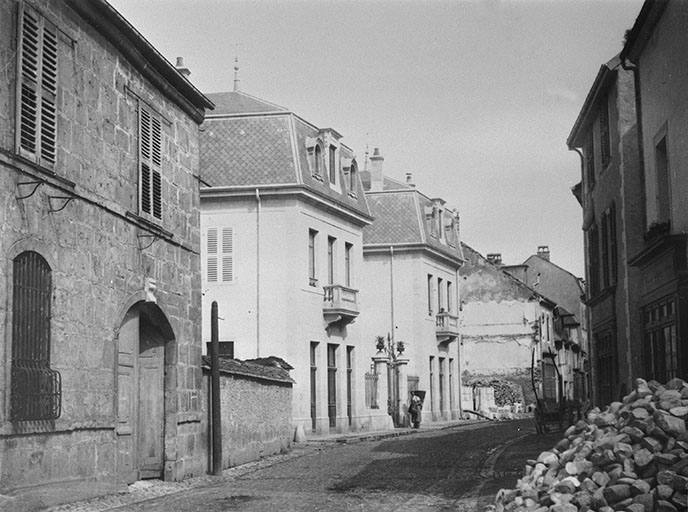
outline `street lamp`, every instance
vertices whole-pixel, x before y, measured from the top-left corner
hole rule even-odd
[[[391,362],[397,362],[398,357],[402,355],[405,349],[405,345],[403,341],[393,342],[390,332],[385,336],[376,336],[376,346],[378,353],[385,353]]]

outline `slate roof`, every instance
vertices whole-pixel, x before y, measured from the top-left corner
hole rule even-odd
[[[432,211],[433,201],[414,188],[402,184],[392,179],[389,183],[395,188],[389,188],[380,192],[366,192],[370,209],[374,219],[373,223],[363,229],[364,246],[377,244],[386,245],[421,244],[459,262],[463,261],[463,255],[459,238],[458,224],[445,231],[445,243],[439,240],[432,230],[432,219],[428,217],[428,213]],[[452,224],[451,214],[444,212],[445,226]]]
[[[201,146],[200,159],[201,179],[210,187],[248,187],[284,185],[303,187],[370,220],[370,214],[359,175],[353,190],[348,190],[345,184],[348,180],[341,165],[338,178],[341,185],[339,190],[331,187],[327,175],[322,181],[314,178],[309,167],[307,142],[319,136],[323,131],[284,108],[239,92],[208,94],[216,104],[216,109],[205,121],[201,131],[200,142]],[[353,151],[345,145],[340,143],[339,158],[354,159]],[[333,135],[340,136],[332,130]]]
[[[212,115],[233,114],[260,113],[275,112],[288,112],[288,109],[252,96],[242,92],[223,92],[219,93],[210,93],[206,95],[215,105]]]
[[[267,364],[256,361],[243,361],[220,356],[219,361],[219,369],[221,373],[236,375],[258,379],[292,384],[295,382],[290,376],[289,371],[279,364],[269,363]],[[203,357],[203,367],[208,370],[211,369],[211,358],[207,355]]]

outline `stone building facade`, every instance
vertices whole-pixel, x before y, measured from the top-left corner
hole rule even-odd
[[[209,95],[217,107],[205,120],[201,134],[201,204],[204,334],[209,339],[211,301],[219,303],[219,340],[232,343],[237,359],[273,356],[281,357],[293,365],[293,429],[308,433],[345,432],[369,428],[375,416],[385,417],[387,412],[365,405],[365,375],[370,363],[357,318],[367,314],[362,305],[362,228],[372,221],[360,182],[356,157],[336,130],[316,126],[287,109],[237,90]]]
[[[91,480],[133,481],[147,476],[175,480],[205,472],[207,455],[206,427],[202,413],[200,249],[198,163],[198,126],[211,103],[105,1],[0,0],[0,12],[0,326],[0,492],[45,483]]]
[[[643,237],[641,196],[639,191],[642,178],[639,172],[634,80],[631,71],[624,69],[617,55],[601,66],[567,141],[568,147],[581,155],[581,183],[574,188],[574,192],[582,207],[585,239],[586,279],[585,303],[587,307],[588,337],[590,341],[591,369],[594,402],[602,406],[625,395],[631,387],[635,378],[641,375],[641,320],[638,310],[639,288],[639,270],[629,265],[629,256],[641,250]]]
[[[471,387],[474,382],[506,381],[520,388],[527,404],[535,404],[536,397],[548,403],[558,402],[561,389],[557,377],[561,373],[558,360],[550,355],[556,353],[554,334],[555,303],[532,289],[502,269],[495,261],[491,261],[469,246],[462,242],[465,261],[461,271],[460,289],[461,305],[460,328],[461,333],[462,381],[464,386]],[[533,391],[533,376],[537,388]],[[465,408],[472,409],[468,403]]]
[[[643,377],[665,382],[674,377],[686,378],[688,374],[688,236],[688,179],[684,170],[688,164],[688,150],[684,136],[688,123],[688,72],[680,56],[688,47],[688,3],[676,0],[646,0],[632,28],[627,32],[626,42],[620,56],[621,64],[632,72],[635,88],[636,102],[639,180],[634,194],[638,201],[638,225],[642,235],[635,246],[628,249],[628,265],[638,273],[637,301],[634,313],[640,320],[640,340],[632,349],[635,364],[632,368],[639,368]]]
[[[363,173],[367,200],[375,221],[363,230],[364,275],[362,291],[370,310],[360,321],[370,351],[378,337],[383,337],[375,352],[370,353],[381,390],[386,391],[382,397],[396,425],[409,424],[408,407],[415,392],[423,392],[422,422],[445,421],[461,417],[459,303],[459,272],[464,261],[459,236],[459,216],[440,198],[429,198],[414,186],[412,176],[407,175],[407,183],[401,183],[383,175],[383,157],[377,147],[370,159],[370,170]]]

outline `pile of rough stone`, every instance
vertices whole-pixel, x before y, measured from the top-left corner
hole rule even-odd
[[[685,421],[688,416],[688,383],[678,378],[664,384],[637,378],[635,388],[622,402],[614,402],[601,412],[597,407],[588,413],[587,418],[570,427],[552,450],[541,453],[536,461],[528,461],[525,472],[514,490],[501,490],[496,497],[495,505],[487,508],[495,511],[562,512],[588,511],[609,512],[619,511],[636,512],[687,512],[688,474],[688,435]]]

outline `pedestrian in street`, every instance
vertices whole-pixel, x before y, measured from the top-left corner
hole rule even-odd
[[[414,395],[412,398],[411,403],[409,407],[409,412],[411,416],[411,420],[413,428],[418,429],[420,426],[421,420],[422,402],[419,396]]]

